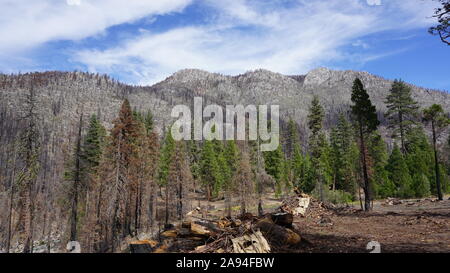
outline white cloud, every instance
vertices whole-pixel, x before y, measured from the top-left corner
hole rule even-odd
[[[343,45],[353,45],[367,49],[370,46],[361,39],[366,35],[388,30],[401,30],[426,26],[429,22],[424,13],[431,14],[433,6],[428,3],[411,0],[392,0],[382,6],[369,6],[365,1],[351,0],[335,0],[331,1],[313,0],[298,0],[294,6],[285,7],[278,5],[282,0],[274,1],[270,4],[249,0],[205,0],[204,3],[216,9],[218,14],[209,26],[194,26],[172,29],[161,34],[146,33],[124,42],[122,45],[102,51],[90,50],[79,51],[74,59],[85,64],[93,71],[112,72],[123,75],[128,75],[128,80],[144,84],[153,83],[180,69],[187,68],[197,68],[215,72],[235,74],[258,68],[263,68],[286,74],[302,73],[329,60],[342,59],[345,54],[339,50]],[[359,59],[369,61],[389,54],[379,53],[373,56],[366,56]]]
[[[73,0],[41,0],[37,1],[23,0],[0,0],[0,51],[16,52],[34,47],[52,40],[78,40],[98,34],[111,26],[128,22],[148,16],[168,13],[181,10],[193,0]]]
[[[81,5],[81,0],[66,0],[67,4],[70,5],[74,5],[78,6]]]
[[[391,30],[400,31],[417,28],[425,28],[430,24],[435,2],[414,0],[386,0],[377,5],[378,0],[274,0],[270,1],[248,0],[97,0],[42,0],[38,1],[20,0],[0,0],[0,53],[6,55],[55,40],[79,40],[102,33],[110,26],[117,25],[154,15],[180,11],[193,2],[214,11],[203,25],[186,25],[169,29],[161,33],[154,32],[150,29],[140,29],[136,37],[125,35],[121,44],[102,50],[88,48],[76,51],[70,59],[76,63],[85,65],[89,70],[120,75],[122,79],[136,83],[154,83],[182,68],[197,68],[215,72],[235,74],[258,68],[263,68],[286,74],[303,73],[328,61],[345,59],[357,55],[342,51],[342,46],[351,46],[355,49],[373,49],[363,38],[367,35]],[[371,55],[358,57],[361,61],[368,61],[391,54],[384,52],[376,52]]]
[[[380,0],[367,0],[367,4],[370,5],[381,5],[382,1]]]

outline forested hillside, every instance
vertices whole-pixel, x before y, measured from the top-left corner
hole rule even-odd
[[[150,87],[124,85],[106,76],[77,72],[50,72],[0,76],[0,246],[1,250],[30,252],[44,245],[45,250],[62,250],[68,241],[79,241],[84,252],[117,252],[124,238],[144,233],[154,234],[161,226],[182,220],[199,199],[226,201],[224,216],[250,211],[264,212],[265,194],[272,193],[277,198],[287,197],[295,191],[308,193],[325,202],[340,203],[360,202],[362,208],[370,210],[374,199],[393,197],[406,198],[436,196],[442,199],[443,194],[450,191],[449,125],[450,93],[416,87],[400,81],[389,81],[364,72],[337,71],[321,68],[302,76],[287,76],[262,70],[231,77],[198,70],[183,70]],[[202,96],[207,104],[257,104],[280,105],[282,129],[280,146],[276,151],[260,152],[256,141],[174,141],[168,130],[173,121],[170,117],[172,106],[179,104],[191,105],[195,96]]]

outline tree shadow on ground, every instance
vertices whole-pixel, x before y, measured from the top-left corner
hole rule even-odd
[[[347,236],[327,235],[315,233],[305,233],[301,235],[302,237],[302,242],[294,246],[275,249],[272,251],[279,253],[370,253],[373,249],[367,249],[367,244],[374,239],[367,237]],[[448,252],[448,248],[446,248],[440,243],[388,243],[384,242],[379,244],[381,253],[437,253],[441,252],[444,253]]]

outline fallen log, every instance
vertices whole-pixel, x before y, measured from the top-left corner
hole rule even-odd
[[[130,243],[130,252],[133,253],[152,253],[158,244],[156,241],[150,240],[142,240],[140,241],[134,241]]]
[[[247,234],[237,238],[232,239],[233,247],[233,252],[236,253],[270,253],[270,247],[267,241],[264,237],[260,231],[258,231],[252,234]]]
[[[163,232],[162,231],[161,236],[168,238],[174,238],[178,236],[178,231],[176,230],[167,230]]]
[[[298,234],[293,231],[289,229],[276,224],[269,218],[265,217],[256,223],[255,228],[260,230],[263,233],[264,237],[268,239],[272,245],[280,246],[289,245],[294,245],[298,244],[301,240],[301,238]]]
[[[205,236],[209,236],[211,235],[211,231],[207,229],[204,225],[199,224],[196,222],[192,222],[191,225],[191,232],[196,235]]]
[[[293,216],[291,213],[287,213],[286,212],[282,213],[276,213],[271,215],[271,218],[274,223],[281,226],[288,227],[292,227],[293,220]]]

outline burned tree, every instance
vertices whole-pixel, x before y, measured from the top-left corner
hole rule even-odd
[[[244,150],[242,152],[240,162],[234,178],[234,184],[237,186],[238,190],[240,205],[241,214],[245,214],[253,198],[254,190],[254,176],[251,167],[250,163],[250,159],[248,153]]]
[[[168,223],[169,219],[169,215],[172,207],[176,207],[176,216],[178,220],[182,220],[184,215],[190,207],[190,202],[193,183],[193,179],[191,171],[189,167],[185,150],[185,145],[181,142],[175,142],[175,149],[171,159],[170,166],[169,164],[168,182],[165,189],[166,195],[165,201],[166,207],[165,222]],[[174,202],[174,206],[170,206],[168,205]]]
[[[78,233],[77,230],[78,222],[79,218],[78,213],[79,200],[82,180],[82,144],[82,136],[83,118],[83,114],[81,114],[79,120],[78,133],[75,148],[73,161],[70,167],[66,170],[65,174],[65,178],[71,183],[69,192],[70,206],[70,241],[76,241]]]
[[[40,133],[38,129],[38,115],[36,94],[32,85],[25,97],[24,103],[25,105],[25,110],[22,119],[24,127],[20,137],[19,157],[23,162],[23,166],[18,175],[18,181],[20,204],[19,229],[23,233],[24,245],[23,253],[30,253],[33,251],[34,205],[34,189],[40,166],[39,162],[40,142]]]

